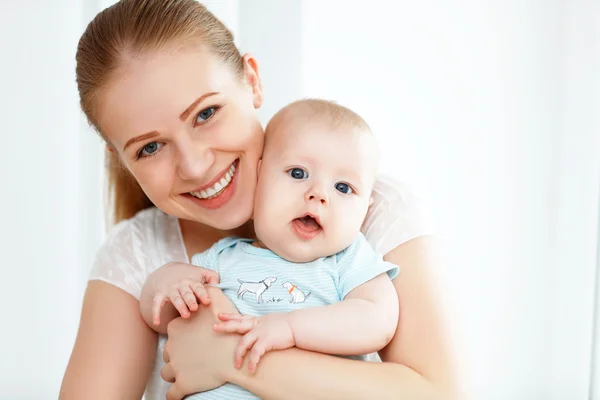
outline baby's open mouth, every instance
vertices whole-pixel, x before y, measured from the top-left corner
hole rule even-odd
[[[321,226],[314,217],[310,215],[306,215],[300,218],[296,218],[295,221],[302,226],[305,230],[309,231],[313,231],[318,230],[323,228]]]
[[[292,222],[293,229],[299,237],[305,240],[311,239],[318,235],[323,229],[317,216],[307,214],[303,216],[295,219]]]

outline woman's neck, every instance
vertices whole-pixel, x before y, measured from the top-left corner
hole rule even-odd
[[[180,219],[179,221],[182,232],[184,235],[195,236],[202,236],[206,238],[210,238],[216,241],[229,236],[237,236],[247,238],[255,238],[254,228],[252,220],[237,228],[229,230],[220,230],[213,227],[192,221]]]
[[[184,243],[189,254],[193,254],[204,251],[219,240],[229,236],[236,236],[254,239],[255,235],[252,220],[237,228],[230,230],[220,230],[197,222],[180,219],[179,223]]]

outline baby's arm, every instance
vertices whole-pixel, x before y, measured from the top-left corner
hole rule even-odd
[[[388,275],[383,273],[351,290],[341,302],[327,306],[322,306],[296,310],[289,313],[273,313],[258,317],[236,314],[219,314],[220,322],[214,325],[214,330],[221,332],[236,332],[244,335],[235,350],[234,361],[236,368],[241,368],[246,353],[250,350],[248,367],[250,372],[254,372],[261,357],[268,351],[286,349],[294,346],[307,350],[331,354],[346,355],[360,355],[380,350],[388,344],[394,335],[398,320],[398,298],[394,287]]]
[[[159,333],[166,333],[168,323],[180,315],[184,318],[189,318],[190,312],[198,310],[198,301],[207,306],[210,302],[204,284],[216,284],[220,281],[218,274],[214,271],[204,268],[181,263],[169,263],[153,272],[148,278],[143,286],[140,301],[140,308],[142,316],[147,325]]]
[[[399,311],[398,297],[392,282],[387,274],[383,273],[351,290],[343,301],[327,306],[301,309],[290,312],[288,317],[295,341],[295,346],[302,349],[337,355],[360,355],[378,351],[387,345],[394,336],[398,321]]]

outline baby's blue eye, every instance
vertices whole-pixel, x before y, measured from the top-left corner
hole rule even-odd
[[[207,121],[208,120],[214,115],[215,111],[215,107],[209,107],[199,112],[196,118],[196,122],[198,123],[202,123]]]
[[[351,187],[347,184],[342,182],[338,182],[340,183],[336,183],[335,188],[340,192],[346,194],[351,194],[353,191]]]
[[[294,179],[304,179],[308,178],[308,173],[304,170],[300,168],[293,168],[287,173]]]
[[[141,158],[149,156],[156,152],[160,147],[162,145],[157,142],[152,142],[147,144],[140,150],[140,151],[138,155],[139,158]]]

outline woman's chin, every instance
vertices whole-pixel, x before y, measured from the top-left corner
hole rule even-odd
[[[199,222],[203,223],[212,227],[218,230],[225,231],[237,229],[250,221],[252,215],[252,211],[251,207],[245,206],[240,206],[238,207],[234,207],[230,210],[223,210],[223,212],[216,212]]]

